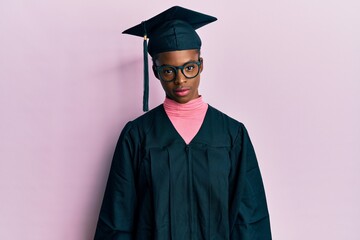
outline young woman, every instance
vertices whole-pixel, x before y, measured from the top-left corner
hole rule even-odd
[[[216,20],[216,18],[179,7],[174,7],[126,31],[130,34],[149,37],[149,52],[153,59],[153,72],[160,81],[166,96],[164,103],[155,108],[126,125],[122,132],[115,151],[96,232],[95,239],[156,239],[160,240],[195,239],[218,239],[267,240],[271,239],[269,217],[261,175],[252,145],[244,125],[205,103],[199,93],[200,76],[204,66],[200,53],[201,41],[194,29]]]

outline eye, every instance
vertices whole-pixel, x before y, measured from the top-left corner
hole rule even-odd
[[[166,68],[162,69],[162,74],[166,75],[170,75],[174,74],[174,69],[170,68]]]
[[[183,68],[188,72],[190,72],[194,70],[196,66],[195,64],[190,64],[188,65],[187,65]]]

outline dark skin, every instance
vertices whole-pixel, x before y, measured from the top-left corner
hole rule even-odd
[[[176,76],[175,80],[171,82],[165,82],[160,79],[155,70],[155,66],[153,66],[154,74],[160,81],[165,92],[167,97],[179,103],[183,104],[188,102],[199,97],[198,89],[200,81],[200,74],[203,69],[203,62],[200,66],[200,71],[199,75],[194,78],[190,79],[186,78],[179,69]],[[174,51],[159,53],[154,61],[157,66],[168,65],[177,66],[181,66],[188,62],[193,61],[198,61],[203,59],[199,57],[199,50],[183,50],[179,51]]]

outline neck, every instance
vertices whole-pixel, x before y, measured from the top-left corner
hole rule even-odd
[[[165,110],[172,115],[182,116],[186,116],[190,114],[194,114],[194,110],[196,112],[197,110],[202,109],[207,105],[203,100],[202,95],[197,98],[189,101],[190,102],[184,103],[179,103],[171,99],[167,98],[165,98],[164,105]]]

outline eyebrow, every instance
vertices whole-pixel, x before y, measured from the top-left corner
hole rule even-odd
[[[189,63],[195,62],[199,62],[200,59],[196,60],[192,60],[188,61],[181,65],[175,65],[167,64],[163,64],[159,66],[156,67],[169,66],[176,67],[183,66]]]

